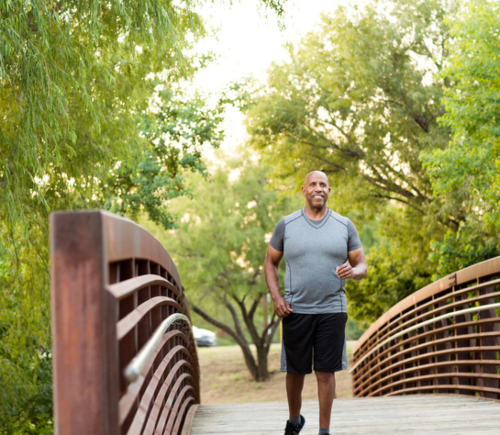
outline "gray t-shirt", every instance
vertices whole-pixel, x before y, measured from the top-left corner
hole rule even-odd
[[[295,313],[313,314],[347,312],[347,300],[345,294],[345,281],[337,276],[336,268],[347,261],[349,252],[363,247],[356,229],[350,220],[328,209],[327,214],[324,218],[318,221],[314,221],[308,218],[302,209],[280,220],[276,226],[270,242],[271,246],[278,251],[283,252],[286,263],[285,286],[285,298]]]

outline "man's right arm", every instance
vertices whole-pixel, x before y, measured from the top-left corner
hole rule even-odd
[[[279,287],[278,276],[278,266],[283,256],[283,252],[278,251],[269,244],[264,267],[266,282],[274,304],[274,308],[275,312],[278,317],[286,317],[293,311],[288,303],[281,294]]]

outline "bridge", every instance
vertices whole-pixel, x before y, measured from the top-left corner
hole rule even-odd
[[[149,233],[137,224],[105,211],[57,213],[51,214],[51,252],[55,433],[62,435],[176,434],[261,434],[282,433],[287,414],[286,402],[221,405],[200,405],[200,376],[196,344],[192,334],[188,300],[173,261],[163,246]],[[332,417],[332,434],[364,434],[500,434],[500,256],[457,272],[416,292],[393,307],[374,323],[358,341],[353,354],[352,374],[354,398],[335,401]],[[304,412],[312,417],[303,435],[317,434],[317,402],[304,402]]]

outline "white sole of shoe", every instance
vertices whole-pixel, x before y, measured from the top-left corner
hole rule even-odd
[[[307,424],[307,419],[306,421],[304,417],[305,422],[304,420],[304,425],[300,431],[299,434],[303,431]]]

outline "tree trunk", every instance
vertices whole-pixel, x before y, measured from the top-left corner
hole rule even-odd
[[[191,304],[193,311],[200,315],[203,318],[213,325],[223,330],[235,339],[236,343],[240,346],[245,360],[245,363],[253,379],[257,380],[259,376],[259,372],[257,364],[249,346],[244,337],[236,332],[231,328],[227,325],[213,318],[205,312],[200,308],[194,304]]]
[[[259,367],[256,363],[254,358],[249,348],[245,349],[240,344],[240,346],[242,350],[245,361],[245,363],[252,377],[255,381],[258,381],[259,375]]]
[[[269,347],[270,345],[266,346],[264,345],[256,346],[257,352],[257,377],[254,379],[258,382],[262,382],[267,380],[269,376],[268,367],[268,359],[267,357],[268,353],[266,347]]]

